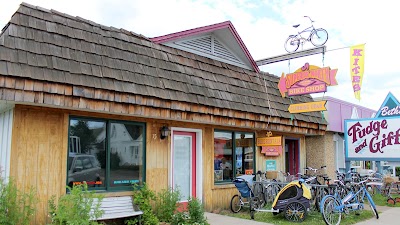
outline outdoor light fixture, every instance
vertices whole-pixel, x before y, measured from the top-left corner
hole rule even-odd
[[[160,131],[161,135],[160,137],[161,139],[165,139],[169,134],[170,131],[168,127],[164,125],[161,129]]]

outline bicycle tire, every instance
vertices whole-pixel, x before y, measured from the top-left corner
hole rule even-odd
[[[320,205],[322,200],[325,196],[329,195],[329,193],[327,189],[325,188],[321,189],[323,190],[319,190],[323,192],[322,193],[318,192],[317,191],[318,195],[315,198],[315,207],[319,213],[320,211]]]
[[[322,46],[327,42],[328,38],[328,33],[325,29],[321,28],[317,28],[319,29],[315,29],[315,31],[313,31],[310,37],[310,41],[314,46],[318,47]]]
[[[257,209],[259,209],[259,201],[258,197],[250,197],[249,201],[250,207],[250,215],[251,219],[254,219],[255,211]]]
[[[285,209],[285,218],[290,221],[293,222],[303,222],[305,219],[307,215],[307,210],[305,206],[300,201],[296,201],[288,204]]]
[[[266,199],[265,201],[265,195],[264,191],[265,193],[264,187],[262,183],[261,183],[254,185],[254,196],[256,196],[258,198],[259,204],[258,204],[260,208],[264,207]]]
[[[371,195],[367,192],[366,195],[367,198],[371,209],[374,214],[377,220],[378,218],[379,220],[379,215],[376,209],[376,206],[373,200]]]
[[[336,207],[340,205],[339,201],[332,196],[330,195],[328,195],[324,197],[321,202],[320,210],[325,223],[328,225],[338,225],[340,224],[342,215],[341,216],[341,211],[338,211],[334,210]],[[338,218],[337,219],[337,220],[334,219]]]
[[[285,50],[289,53],[294,52],[298,49],[300,44],[300,40],[294,35],[290,35],[285,42],[284,46]]]
[[[230,208],[233,213],[238,213],[242,208],[241,202],[242,202],[241,196],[240,196],[237,194],[233,196],[230,203]]]
[[[272,203],[275,199],[277,195],[278,194],[280,189],[275,185],[273,184],[271,184],[267,186],[264,191],[264,195],[265,203],[267,204]]]

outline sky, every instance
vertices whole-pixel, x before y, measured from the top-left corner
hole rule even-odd
[[[336,77],[338,82],[338,86],[329,86],[326,93],[312,94],[313,97],[324,97],[329,96],[378,111],[389,92],[400,100],[400,63],[396,54],[400,49],[400,45],[390,43],[396,40],[398,30],[396,24],[400,19],[396,0],[371,1],[357,0],[350,1],[346,0],[78,0],[25,0],[26,3],[48,9],[53,9],[74,16],[78,16],[103,25],[121,28],[149,37],[155,37],[230,20],[255,61],[285,54],[284,43],[288,36],[299,31],[291,25],[300,24],[299,29],[309,26],[311,22],[303,16],[309,16],[314,22],[315,28],[323,28],[329,32],[329,38],[326,44],[327,51],[324,55],[320,54],[261,66],[260,70],[279,76],[295,71],[306,63],[320,67],[328,67],[338,70]],[[356,99],[353,92],[350,73],[350,47],[356,45],[365,43],[365,67],[361,90],[361,101]],[[0,27],[5,26],[22,1],[14,0],[0,0]],[[311,43],[305,43],[302,49],[312,48]]]

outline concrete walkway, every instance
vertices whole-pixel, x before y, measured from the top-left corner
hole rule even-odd
[[[271,224],[262,222],[258,222],[253,220],[243,219],[227,216],[213,213],[205,212],[205,217],[206,217],[209,224],[212,225],[257,225],[273,225]]]
[[[358,225],[400,225],[400,207],[391,207],[379,206],[377,207],[379,214],[379,219],[374,218],[355,224]],[[205,212],[205,215],[210,225],[244,225],[242,224],[249,225],[274,225],[269,223],[259,222],[253,220],[243,219],[222,215],[213,213]],[[321,224],[325,224],[324,223],[321,217]],[[369,209],[369,206],[366,206],[366,209]]]
[[[377,206],[377,207],[379,214],[379,219],[374,218],[355,224],[358,225],[396,225],[400,224],[400,207],[393,207]],[[369,209],[369,206],[366,206],[366,209]]]

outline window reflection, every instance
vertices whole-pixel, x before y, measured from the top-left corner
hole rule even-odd
[[[81,184],[85,181],[89,187],[105,187],[105,166],[100,163],[105,159],[105,151],[104,138],[100,137],[105,134],[106,128],[106,124],[102,122],[72,119],[70,122],[70,130],[69,128],[70,135],[68,161],[68,167],[67,169],[68,173],[67,184],[71,187],[75,184]]]
[[[141,172],[142,166],[142,162],[143,136],[142,138],[143,131],[141,126],[137,126],[128,124],[118,123],[111,123],[111,127],[112,133],[110,140],[110,186],[129,186],[133,183],[139,183]]]
[[[142,183],[144,142],[144,126],[139,124],[83,119],[70,119],[69,136],[69,147],[67,168],[68,172],[67,184],[72,187],[72,185],[77,184],[87,183],[89,187],[104,189],[111,187],[132,186],[132,183]]]

